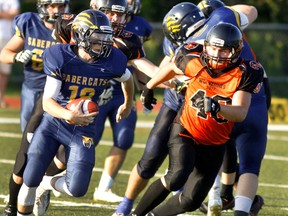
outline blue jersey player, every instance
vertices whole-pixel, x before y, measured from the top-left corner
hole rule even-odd
[[[95,161],[95,143],[97,127],[96,123],[97,113],[83,114],[80,107],[83,101],[78,104],[74,110],[67,110],[65,107],[68,101],[77,98],[88,98],[97,103],[100,95],[103,91],[107,83],[112,79],[122,82],[125,99],[123,103],[118,109],[116,117],[117,122],[127,117],[130,113],[133,102],[134,87],[133,80],[130,71],[126,70],[127,58],[121,51],[113,47],[112,32],[110,23],[105,14],[99,11],[91,10],[86,10],[77,15],[72,25],[72,31],[75,41],[75,45],[68,45],[61,44],[53,46],[45,50],[43,58],[44,60],[44,70],[47,75],[43,98],[43,106],[45,113],[42,120],[33,137],[28,153],[28,160],[26,168],[24,172],[24,182],[20,190],[18,198],[18,213],[28,215],[32,213],[36,188],[44,178],[39,188],[48,189],[52,188],[72,196],[79,197],[84,195],[87,191]],[[59,148],[60,144],[64,144],[67,161],[66,175],[53,177],[43,177],[48,166]],[[74,124],[70,124],[66,121],[74,122]]]
[[[100,140],[104,129],[105,121],[108,118],[112,127],[114,143],[109,154],[106,159],[104,170],[98,187],[95,191],[94,195],[94,199],[112,202],[120,201],[122,198],[111,192],[110,188],[126,156],[126,152],[132,145],[134,138],[134,131],[136,123],[136,109],[132,109],[131,113],[128,117],[119,123],[115,122],[115,116],[117,112],[117,107],[122,103],[124,95],[123,95],[120,82],[115,81],[113,80],[106,86],[104,91],[100,96],[98,101],[100,112],[96,119],[97,123],[97,138],[94,140],[97,144]],[[149,61],[145,57],[141,42],[137,36],[131,32],[126,31],[122,31],[125,21],[125,12],[126,0],[118,1],[106,1],[99,0],[95,1],[91,1],[91,8],[103,10],[110,20],[113,27],[114,45],[122,51],[126,56],[128,60],[128,64],[132,65],[150,76],[152,71],[156,71],[158,68]],[[64,43],[74,43],[71,39],[70,25],[73,20],[73,15],[63,15],[57,19],[55,26],[55,30],[53,34],[58,41]],[[56,171],[50,172],[54,169],[48,169],[47,173],[51,174]],[[64,157],[60,157],[61,163],[65,162]],[[41,200],[41,198],[37,196],[37,200]],[[39,208],[43,209],[46,204]],[[58,161],[59,157],[53,159]],[[123,136],[124,132],[127,136]],[[64,154],[60,152],[60,155]]]
[[[8,63],[12,63],[19,62],[24,64],[24,80],[21,93],[21,130],[25,128],[26,122],[30,119],[30,115],[35,105],[36,101],[43,90],[46,77],[42,68],[42,54],[44,50],[54,44],[56,43],[51,36],[54,20],[62,13],[69,11],[69,0],[50,0],[42,1],[38,0],[37,5],[38,13],[26,12],[14,18],[14,29],[15,33],[8,43],[3,49],[0,55],[1,61]],[[10,179],[9,188],[9,201],[4,210],[4,215],[17,215],[17,196],[22,183],[23,170],[24,170],[26,163],[26,155],[29,144],[27,134],[24,130],[21,145],[16,157],[13,172]],[[34,128],[38,126],[38,122],[31,121],[30,126]],[[41,110],[42,110],[42,104],[37,103]],[[43,115],[41,111],[39,115]]]
[[[100,100],[104,99],[107,103],[104,103],[100,108],[100,113],[97,119],[98,130],[97,133],[97,142],[100,141],[104,128],[106,119],[109,119],[113,134],[113,144],[105,160],[104,167],[99,184],[93,195],[93,199],[111,202],[118,202],[123,199],[110,191],[115,178],[125,159],[128,149],[130,149],[134,141],[134,134],[137,118],[136,107],[133,108],[128,118],[118,123],[113,120],[116,113],[116,108],[123,99],[123,95],[120,84],[119,82],[114,82],[107,90],[108,94],[110,90],[111,96],[112,96],[108,102],[109,94],[101,96]],[[118,48],[125,54],[128,60],[128,64],[139,70],[137,71],[133,71],[133,76],[135,76],[137,81],[138,81],[141,74],[139,71],[146,73],[151,77],[154,71],[158,71],[158,67],[157,67],[145,58],[145,53],[143,49],[141,41],[137,35],[129,31],[123,29],[126,23],[127,13],[126,9],[127,7],[127,0],[112,0],[108,1],[100,0],[92,0],[90,3],[90,7],[94,9],[104,11],[110,21],[114,31],[114,45]]]
[[[69,9],[69,0],[63,0],[59,1],[51,0],[38,0],[37,5],[38,13],[29,12],[21,14],[15,17],[13,22],[14,30],[14,35],[3,49],[0,57],[2,62],[9,63],[14,63],[19,62],[24,64],[24,81],[22,85],[21,96],[21,107],[20,118],[21,130],[23,131],[30,117],[36,101],[40,94],[43,90],[46,76],[43,71],[42,55],[45,49],[55,44],[55,42],[51,35],[53,27],[53,23],[58,14],[66,12],[67,13]]]
[[[151,34],[153,30],[153,28],[147,20],[143,17],[136,15],[140,13],[142,5],[140,0],[128,0],[128,18],[127,23],[124,29],[132,32],[139,36],[142,42],[143,43],[149,40]]]

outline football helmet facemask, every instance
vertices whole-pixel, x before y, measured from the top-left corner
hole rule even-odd
[[[62,4],[66,7],[65,8],[63,13],[70,13],[70,0],[37,0],[37,10],[39,15],[41,19],[43,19],[48,22],[53,23],[57,20],[56,19],[61,15],[58,13],[54,13],[53,15],[49,15],[48,11],[47,10],[47,6],[53,4]]]
[[[163,22],[163,28],[164,34],[170,41],[179,46],[183,44],[187,39],[188,37],[194,33],[197,29],[203,25],[205,21],[205,17],[203,13],[195,4],[187,2],[183,2],[185,3],[180,3],[174,6],[165,16]]]
[[[88,53],[95,59],[108,57],[111,52],[113,43],[113,31],[110,25],[110,23],[107,17],[103,12],[95,10],[85,10],[77,15],[74,20],[71,27],[73,36],[75,43],[78,47],[82,48]]]
[[[116,23],[116,21],[112,21],[110,20],[114,33],[115,36],[120,35],[122,31],[126,24],[127,18],[127,9],[128,7],[127,0],[91,0],[90,3],[90,8],[92,9],[99,10],[105,13],[106,14],[111,12],[115,12],[119,14],[117,15],[122,17],[121,18],[120,17]]]
[[[130,3],[128,1],[128,14],[131,15],[135,15],[140,13],[141,11],[142,6],[141,1],[142,0],[131,0]]]
[[[243,39],[241,31],[235,26],[229,23],[219,23],[212,28],[208,33],[204,42],[203,52],[202,56],[208,67],[212,70],[221,70],[226,68],[232,65],[237,62],[240,56],[243,46]]]

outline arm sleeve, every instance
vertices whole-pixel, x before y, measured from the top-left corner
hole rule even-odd
[[[249,22],[248,18],[244,13],[240,12],[238,12],[240,19],[240,26],[239,27],[242,31],[249,26]]]
[[[117,81],[120,82],[124,82],[128,80],[130,78],[131,74],[131,73],[128,68],[126,68],[125,73],[119,78],[113,78]]]
[[[240,90],[252,93],[258,93],[261,87],[263,81],[263,77],[264,73],[263,68],[261,64],[255,61],[246,61],[243,63],[244,64],[240,66],[243,72],[241,81],[238,87],[238,90]]]
[[[59,94],[61,87],[62,83],[61,81],[50,76],[47,76],[46,78],[46,82],[45,84],[43,98],[45,99],[50,98],[54,98],[52,99],[56,100]]]

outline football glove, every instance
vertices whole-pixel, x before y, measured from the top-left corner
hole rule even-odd
[[[210,112],[212,116],[216,116],[216,115],[220,110],[220,104],[216,101],[209,97],[205,97],[204,100],[204,111],[206,112]]]
[[[17,53],[14,57],[14,61],[15,63],[18,62],[25,64],[30,61],[30,58],[31,60],[33,54],[32,51],[28,50],[22,50],[21,52]]]
[[[204,97],[200,97],[198,98],[193,102],[193,106],[197,108],[199,112],[203,113],[204,114],[205,113],[204,108]]]
[[[177,93],[180,94],[185,95],[187,87],[188,87],[188,83],[186,82],[175,82],[176,88]]]
[[[154,94],[152,89],[148,89],[145,85],[145,87],[142,91],[140,96],[140,100],[142,104],[143,104],[146,109],[151,110],[152,110],[154,105],[157,103],[157,99],[155,97],[154,99]]]
[[[100,106],[105,105],[108,101],[112,99],[113,95],[112,96],[114,88],[112,84],[108,84],[105,88],[101,95],[99,96],[98,105]]]

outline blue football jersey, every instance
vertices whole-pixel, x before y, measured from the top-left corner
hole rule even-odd
[[[240,22],[240,17],[238,13],[234,10],[228,7],[220,7],[212,12],[207,20],[205,21],[204,25],[191,36],[188,38],[187,42],[204,41],[208,32],[209,32],[212,27],[221,22],[225,22],[230,23],[240,28],[241,23]],[[245,39],[244,42],[243,40],[244,46],[241,55],[241,57],[246,59],[255,60],[255,56],[249,45]]]
[[[162,46],[164,55],[166,56],[173,57],[175,55],[175,51],[178,47],[178,46],[174,44],[169,40],[168,41],[167,37],[164,37]]]
[[[31,50],[33,53],[32,59],[28,63],[24,65],[24,81],[31,89],[39,91],[43,90],[45,84],[46,76],[43,70],[43,64],[42,55],[45,49],[57,43],[54,40],[51,35],[52,31],[45,26],[43,22],[38,13],[27,12],[19,15],[14,18],[13,23],[14,28],[13,30],[16,35],[24,39],[25,43],[24,50]]]
[[[132,32],[140,37],[142,42],[146,41],[150,36],[153,30],[153,28],[150,24],[145,18],[139,16],[135,16],[135,14],[130,21],[126,24],[125,29],[125,30],[130,31]]]
[[[46,74],[62,81],[63,84],[59,95],[57,99],[58,103],[65,106],[69,100],[77,98],[86,98],[91,100],[97,102],[100,94],[103,92],[105,86],[112,78],[120,78],[125,73],[127,62],[126,56],[117,48],[113,47],[110,55],[106,58],[101,58],[92,63],[83,62],[73,51],[75,45],[65,44],[58,44],[45,50],[43,58],[44,62],[44,70]]]

